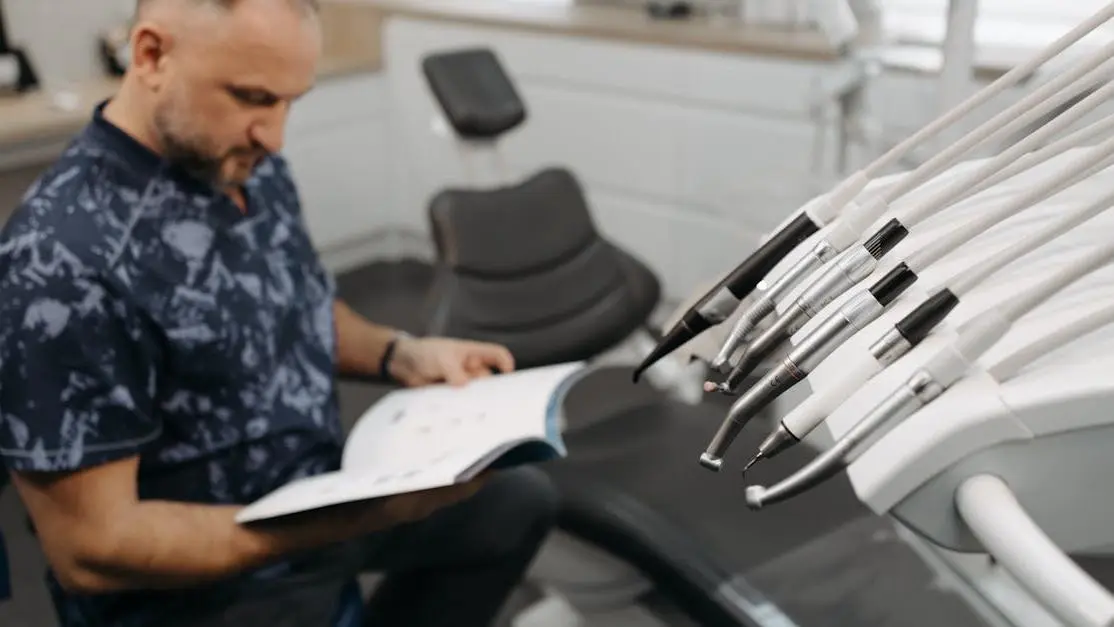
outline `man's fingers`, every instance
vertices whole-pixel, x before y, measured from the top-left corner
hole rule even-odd
[[[444,367],[444,374],[446,382],[453,386],[463,386],[472,378],[465,369],[465,365],[457,360],[446,360]]]
[[[512,372],[515,367],[513,355],[507,348],[496,344],[481,344],[476,347],[477,354],[487,366],[493,366],[501,372],[506,373]]]

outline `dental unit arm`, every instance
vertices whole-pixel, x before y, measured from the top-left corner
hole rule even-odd
[[[1109,522],[1114,513],[1114,505],[1108,497],[1112,461],[1109,452],[1114,426],[1109,408],[1114,401],[1114,383],[1108,373],[1114,368],[1114,296],[1108,287],[1103,298],[1092,298],[1052,314],[1036,316],[1023,330],[1020,323],[983,361],[987,365],[881,436],[846,469],[852,486],[863,503],[879,514],[887,514],[906,527],[940,567],[959,573],[988,603],[1004,597],[1000,588],[1018,584],[1017,597],[1033,597],[1050,615],[1051,621],[1008,606],[996,608],[1020,624],[1114,625],[1114,603],[1109,595],[1066,554],[1109,554],[1114,543]],[[961,557],[967,553],[988,553],[1009,576],[977,570]],[[841,438],[850,413],[830,418],[824,425]],[[848,401],[852,405],[872,402],[880,386]]]
[[[897,163],[916,147],[932,138],[976,109],[1033,74],[1037,69],[1097,28],[1114,17],[1114,3],[1111,3],[1047,46],[1025,62],[1016,66],[888,151],[866,167],[846,178],[829,193],[816,198],[791,218],[758,250],[720,282],[683,315],[645,359],[634,370],[633,379],[637,382],[641,374],[655,363],[708,329],[723,322],[780,261],[799,247],[801,242],[841,216],[845,207],[875,178]]]

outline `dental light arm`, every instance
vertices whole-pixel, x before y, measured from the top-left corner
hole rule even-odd
[[[991,307],[961,327],[957,338],[928,359],[914,374],[860,420],[831,447],[797,472],[772,487],[750,486],[745,491],[748,506],[756,509],[791,498],[819,485],[843,469],[862,453],[862,444],[885,425],[905,419],[933,401],[968,372],[971,366],[992,346],[1007,333],[1014,322],[1079,279],[1109,263],[1114,257],[1114,240],[1094,247],[1081,257],[1022,293],[1014,300]]]
[[[1014,261],[1039,248],[1105,211],[1114,204],[1114,192],[1068,214],[993,255],[977,267],[964,271],[944,282],[945,288],[936,292],[926,303],[895,325],[866,352],[856,352],[841,361],[841,375],[836,383],[814,393],[794,408],[764,440],[746,467],[750,467],[759,461],[771,458],[798,443],[823,421],[844,399],[886,367],[905,355],[923,340],[931,331],[959,303],[959,298]],[[1055,347],[1058,337],[1076,332],[1070,324],[1035,346]],[[1026,354],[1015,359],[1026,359]]]
[[[1114,17],[1114,3],[1111,3],[1044,48],[1025,62],[1015,67],[889,150],[863,169],[846,178],[829,193],[821,196],[806,205],[798,216],[794,218],[691,308],[682,317],[635,370],[633,378],[637,381],[642,372],[707,329],[724,321],[774,267],[803,241],[838,217],[846,205],[860,193],[870,181],[897,163],[918,145],[932,138],[974,110],[1031,75],[1041,66],[1097,28]]]
[[[722,384],[706,384],[705,389],[733,392],[758,364],[827,305],[873,272],[879,260],[892,249],[874,248],[867,245],[849,251],[810,284],[776,322],[747,347]],[[1080,172],[1086,172],[1114,153],[1114,144],[1108,139],[1092,151],[1075,159],[1069,165],[1046,178],[1015,200],[971,223],[967,239],[1021,210],[1049,197],[1067,183],[1078,178]],[[926,247],[917,258],[911,258],[908,264],[914,270],[925,267],[928,263],[965,241],[943,238],[934,245]],[[969,188],[977,183],[979,174],[988,175],[995,167],[1000,169],[1006,165],[1006,159],[994,158],[970,176],[964,177],[958,182]],[[910,213],[917,219],[927,218],[929,205],[916,205]],[[1078,104],[1088,111],[1097,106],[1102,98],[1088,98]],[[903,291],[912,281],[899,281],[895,276],[892,290]],[[906,223],[900,218],[896,218],[877,232],[876,237],[896,223],[904,227]],[[1114,93],[1114,83],[1103,88],[1102,99]],[[1002,153],[1013,158],[1015,146]]]
[[[949,251],[954,250],[994,224],[1051,196],[1068,181],[1086,179],[1091,173],[1086,170],[1114,155],[1114,137],[1070,163],[1012,202],[985,214],[931,243],[929,256],[915,254],[895,267],[872,286],[855,295],[794,347],[785,358],[734,403],[700,460],[707,469],[718,470],[730,445],[750,420],[771,402],[799,383],[846,340],[880,317],[883,312],[917,277],[917,271]],[[1002,268],[1104,211],[1114,203],[1114,191],[1070,213],[986,259],[984,263],[953,278],[942,291],[950,293],[946,311],[933,310],[929,315],[910,315],[912,322],[923,321],[912,334],[918,343],[957,304],[959,297]],[[744,472],[764,456],[762,447],[744,468]],[[881,353],[887,360],[901,355],[896,350]],[[909,324],[908,319],[898,322],[897,329]],[[789,446],[788,441],[767,444]],[[861,368],[854,373],[867,372]]]

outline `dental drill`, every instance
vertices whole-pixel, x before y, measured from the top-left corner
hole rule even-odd
[[[885,366],[895,361],[913,347],[920,339],[901,335],[901,330],[926,326],[931,319],[919,324],[910,319],[899,327],[891,327],[886,338],[875,343],[872,349],[843,357],[846,367],[842,368],[838,384],[822,392],[814,393],[799,404],[767,437],[759,447],[758,459],[767,459],[794,445],[806,436],[852,391],[865,383]],[[1080,129],[1040,150],[1040,154],[1031,153],[991,179],[994,185],[1012,177],[1020,167],[1020,161],[1030,158],[1044,162],[1109,133],[1114,127],[1114,116],[1109,116]],[[1114,164],[1114,159],[1109,159],[1082,176],[1085,178]]]
[[[757,451],[745,466],[744,471],[760,461],[771,458],[800,442],[814,429],[850,394],[914,348],[959,304],[961,297],[1014,261],[1039,248],[1105,211],[1114,204],[1114,193],[1065,216],[990,257],[976,268],[962,272],[943,283],[944,287],[938,290],[920,307],[893,326],[865,352],[856,352],[846,358],[841,368],[842,375],[837,384],[811,395],[786,415],[759,446]],[[1109,160],[1102,168],[1111,166],[1114,160]]]
[[[1033,150],[1096,108],[1111,96],[1111,87],[1107,84],[1011,147],[993,159],[989,159],[967,178],[938,192],[929,199],[920,202],[910,215],[900,221],[908,227],[960,202],[964,201],[1001,182],[1039,165],[1071,147],[1079,145],[1082,138],[1091,139],[1114,128],[1114,116],[1105,118],[1087,128],[1079,130],[1039,150]],[[753,330],[775,310],[776,306],[801,280],[803,274],[811,271],[803,265],[792,269],[774,281],[739,319],[729,333],[711,364],[714,370],[724,372],[742,343]],[[1069,99],[1079,92],[1073,84],[1053,97],[1058,102]],[[1100,74],[1111,69],[1104,67],[1091,74]],[[1096,79],[1106,83],[1109,76]]]
[[[1113,136],[1100,145],[1068,163],[1017,198],[955,229],[899,263],[872,286],[856,294],[797,344],[785,358],[734,403],[700,460],[701,466],[718,471],[729,447],[749,421],[765,407],[801,381],[845,341],[878,318],[900,294],[917,280],[919,274],[932,263],[994,225],[1094,175],[1101,164],[1114,156]],[[1114,192],[1071,213],[990,257],[977,268],[952,279],[937,294],[946,293],[945,297],[934,296],[928,299],[929,310],[917,309],[894,327],[905,332],[897,335],[905,342],[896,345],[884,335],[881,347],[874,357],[880,368],[894,361],[922,340],[959,302],[958,298],[1007,265],[1104,211],[1114,203]],[[767,446],[788,446],[784,438],[795,434],[787,432],[780,442],[770,442]],[[747,463],[744,472],[763,456],[761,451]]]
[[[920,144],[932,138],[982,105],[1031,76],[1037,69],[1097,28],[1114,17],[1114,3],[1110,3],[1028,59],[914,133],[861,170],[847,177],[830,192],[811,201],[794,217],[788,218],[763,245],[733,270],[685,313],[633,372],[635,383],[646,369],[708,329],[723,322],[774,268],[810,237],[839,218],[847,205],[875,178],[897,163]],[[811,261],[813,270],[825,261]],[[801,279],[812,270],[797,271]]]
[[[832,446],[799,470],[770,488],[757,485],[748,486],[744,492],[748,506],[755,510],[794,497],[821,484],[845,468],[861,454],[864,442],[886,425],[906,419],[938,398],[977,365],[977,360],[1005,335],[1016,321],[1078,280],[1114,260],[1114,242],[1107,242],[1091,248],[1087,253],[1048,278],[1039,282],[1012,301],[992,306],[962,326],[958,331],[957,337],[934,354],[901,385],[865,415]]]
[[[1011,134],[1030,125],[1067,100],[1090,88],[1095,81],[1108,79],[1114,64],[1114,41],[1099,55],[1034,92],[1036,105],[1022,101],[1000,113],[995,119],[940,153],[891,188],[849,211],[837,224],[860,213],[870,219],[861,223],[863,230],[888,211],[891,202],[938,174],[937,164],[949,162],[996,132]],[[855,247],[848,243],[831,254],[842,253],[824,270],[811,274],[804,290],[776,322],[745,349],[722,384],[708,383],[704,389],[732,393],[742,380],[784,341],[827,305],[873,272],[879,260],[892,249],[873,249],[867,246],[886,230],[896,228],[891,220],[863,244]],[[949,206],[961,198],[963,191],[974,186],[1066,126],[1062,123],[1031,142],[1031,136],[992,159],[970,175],[947,186],[932,198],[918,204],[899,224],[906,229]],[[763,298],[754,305],[764,309],[742,316],[738,327],[763,319],[762,311],[773,312],[775,300]],[[729,357],[749,328],[729,336],[716,360]],[[837,238],[838,230],[834,230],[817,244],[816,249],[831,250],[833,241],[843,244],[846,240]],[[1085,108],[1076,112],[1079,117],[1109,97],[1110,90],[1105,90],[1099,98],[1087,98]]]

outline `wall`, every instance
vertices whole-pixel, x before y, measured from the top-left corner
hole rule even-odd
[[[44,83],[47,87],[60,86],[103,75],[103,71],[96,56],[97,37],[103,32],[127,20],[134,6],[134,0],[1,0],[8,23],[8,31],[13,42],[26,48]]]

